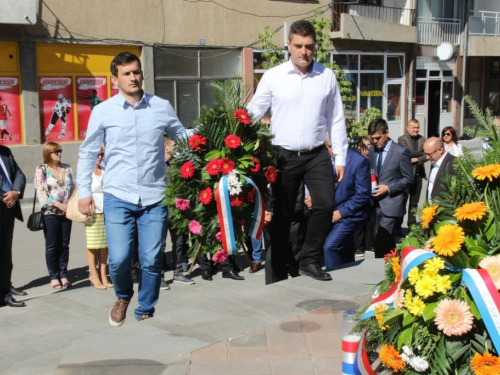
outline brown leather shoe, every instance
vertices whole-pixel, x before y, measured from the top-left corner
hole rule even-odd
[[[126,317],[126,313],[128,306],[130,302],[130,299],[121,299],[119,298],[111,310],[109,314],[109,321],[110,325],[114,327],[118,327],[122,325],[124,322]]]
[[[253,262],[249,270],[249,273],[254,273],[262,269],[262,265],[261,262]]]

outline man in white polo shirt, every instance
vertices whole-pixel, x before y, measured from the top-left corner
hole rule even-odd
[[[274,200],[274,216],[271,222],[271,259],[274,281],[286,279],[289,274],[296,275],[297,269],[289,243],[289,229],[295,206],[299,186],[302,180],[309,189],[314,205],[300,259],[299,273],[320,280],[331,280],[330,275],[322,270],[319,265],[325,238],[329,231],[334,205],[335,177],[332,169],[330,156],[324,144],[326,130],[329,134],[336,157],[335,173],[338,181],[342,180],[348,146],[346,132],[343,107],[339,88],[333,71],[313,61],[316,41],[315,27],[308,21],[300,20],[293,23],[290,28],[288,47],[291,57],[289,61],[267,71],[262,78],[254,96],[247,108],[256,122],[271,106],[273,115],[271,130],[275,137],[273,143],[278,155],[278,179],[272,186]]]

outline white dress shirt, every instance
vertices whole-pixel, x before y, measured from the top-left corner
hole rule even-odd
[[[310,150],[321,145],[325,140],[325,131],[328,130],[336,160],[336,165],[345,166],[346,155],[348,145],[342,100],[335,75],[333,71],[319,64],[313,62],[310,70],[304,75],[293,67],[292,61],[288,61],[267,71],[263,76],[252,99],[247,107],[254,121],[259,119],[271,106],[272,110],[271,132],[274,136],[273,143],[291,151]]]
[[[441,157],[435,164],[431,166],[431,170],[428,183],[427,197],[428,201],[431,201],[431,193],[433,189],[435,179],[438,171],[444,159],[448,152],[445,152]]]

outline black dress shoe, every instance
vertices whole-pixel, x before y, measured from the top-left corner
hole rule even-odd
[[[244,277],[241,276],[237,274],[234,270],[229,270],[231,271],[223,271],[222,276],[224,278],[229,278],[235,280],[244,280]]]
[[[210,272],[206,271],[204,271],[202,275],[202,277],[204,280],[211,281],[213,280],[212,275]]]
[[[19,289],[17,289],[12,286],[10,288],[10,292],[12,295],[21,296],[26,296],[27,294],[26,292]]]
[[[300,266],[299,270],[299,274],[304,275],[310,276],[314,279],[324,281],[332,280],[330,274],[324,271],[322,271],[320,267],[316,264],[310,264],[306,266]]]
[[[4,306],[17,307],[25,307],[26,305],[25,303],[21,301],[17,301],[13,298],[7,301],[4,301],[2,305]]]

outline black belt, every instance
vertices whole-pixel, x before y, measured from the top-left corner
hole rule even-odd
[[[286,149],[280,146],[274,146],[274,147],[278,153],[279,154],[289,156],[301,156],[317,154],[318,153],[325,149],[325,144],[318,146],[310,150],[303,150],[295,151]]]

